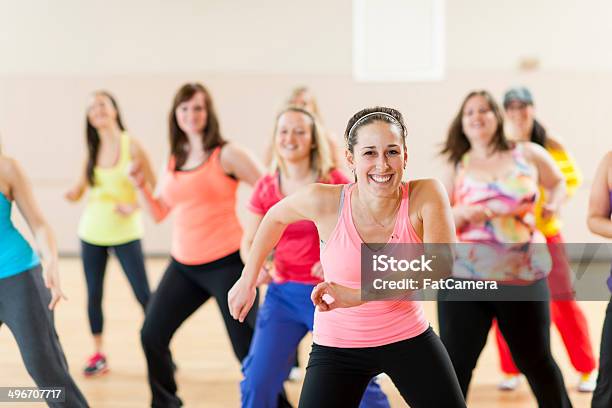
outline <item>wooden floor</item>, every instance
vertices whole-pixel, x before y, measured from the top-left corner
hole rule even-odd
[[[64,289],[70,300],[61,304],[56,314],[57,329],[73,375],[93,408],[148,407],[150,396],[146,380],[145,360],[139,342],[139,331],[142,321],[142,314],[116,261],[112,261],[107,272],[104,298],[106,349],[111,370],[103,378],[85,379],[81,374],[81,369],[92,348],[86,313],[85,285],[79,259],[62,259],[60,263]],[[240,371],[232,353],[215,302],[208,302],[181,327],[173,340],[172,349],[179,369],[177,375],[180,395],[187,407],[239,407],[239,391]],[[471,385],[468,406],[476,408],[512,408],[535,407],[535,402],[524,380],[516,392],[505,393],[495,390],[500,376],[493,340],[491,337],[481,357]],[[34,386],[23,366],[18,350],[9,330],[2,326],[0,330],[0,386]],[[591,395],[575,392],[577,374],[573,371],[557,333],[553,329],[553,351],[563,372],[574,407],[589,407]],[[582,302],[583,307],[589,322],[593,344],[598,353],[601,330],[605,309],[605,302]],[[167,261],[162,259],[148,259],[147,264],[153,287],[157,284]],[[380,382],[390,398],[393,408],[406,406],[391,382],[386,379]],[[297,404],[301,383],[287,383],[289,398]],[[435,303],[429,302],[424,305],[430,321],[436,327]],[[306,362],[311,338],[307,337],[300,346],[301,361]],[[36,407],[44,404],[16,404],[0,403],[0,407]]]

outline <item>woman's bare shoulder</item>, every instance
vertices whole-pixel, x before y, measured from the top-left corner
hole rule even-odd
[[[319,208],[321,213],[336,212],[340,197],[341,192],[345,185],[337,185],[318,183],[313,183],[307,187],[307,197],[310,197]]]
[[[434,198],[440,195],[446,196],[445,189],[443,185],[438,179],[432,178],[424,178],[422,179],[416,179],[409,181],[409,186],[410,196],[411,202],[413,199],[426,198]]]
[[[0,155],[0,176],[4,179],[12,179],[19,170],[18,164],[16,160],[8,156]]]

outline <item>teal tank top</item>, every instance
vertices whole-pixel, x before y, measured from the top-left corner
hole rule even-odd
[[[12,224],[11,217],[12,203],[6,198],[4,194],[0,193],[0,279],[2,279],[27,271],[40,263],[39,259],[28,243]]]

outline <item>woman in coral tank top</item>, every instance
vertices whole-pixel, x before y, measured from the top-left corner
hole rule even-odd
[[[430,179],[401,182],[407,158],[405,142],[406,130],[401,114],[394,109],[377,107],[359,111],[349,120],[345,134],[347,161],[357,180],[352,184],[343,186],[312,184],[284,199],[269,210],[261,222],[241,278],[229,294],[230,309],[233,317],[243,322],[256,299],[256,276],[267,255],[277,242],[288,225],[303,220],[314,221],[322,241],[321,258],[325,281],[316,286],[311,297],[317,308],[314,321],[314,340],[300,401],[300,407],[357,407],[369,381],[382,372],[388,374],[408,404],[413,407],[466,407],[448,355],[438,337],[429,326],[420,303],[403,299],[369,302],[361,300],[361,248],[363,243],[451,243],[455,240],[451,209],[442,184]]]
[[[242,325],[231,318],[227,305],[227,292],[239,277],[243,266],[239,253],[242,230],[235,211],[237,186],[241,180],[253,186],[261,174],[259,168],[244,150],[227,142],[222,138],[211,95],[201,84],[186,84],[176,93],[170,114],[170,131],[171,155],[165,172],[160,179],[157,195],[153,195],[138,168],[132,170],[133,180],[142,194],[152,216],[158,223],[172,212],[173,222],[171,260],[148,308],[141,335],[147,362],[154,407],[179,407],[183,404],[178,396],[169,344],[175,332],[185,320],[210,298],[214,298],[219,306],[237,359],[241,362],[248,353],[256,315],[256,308],[248,315],[248,325]]]

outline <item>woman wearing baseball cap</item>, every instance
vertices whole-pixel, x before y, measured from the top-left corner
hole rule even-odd
[[[564,240],[561,233],[562,223],[557,215],[550,215],[543,211],[542,204],[546,199],[546,192],[540,187],[540,198],[536,207],[536,228],[542,232],[546,238],[552,260],[552,269],[548,279],[551,296],[550,310],[552,320],[559,330],[573,366],[581,374],[577,389],[581,392],[592,392],[595,387],[595,370],[597,365],[592,348],[586,319],[577,302],[573,299],[570,276],[570,268],[564,248]],[[526,87],[516,87],[508,90],[504,95],[503,103],[508,125],[506,131],[508,137],[516,141],[537,143],[548,151],[565,178],[567,197],[571,197],[582,182],[582,176],[573,159],[561,143],[551,137],[545,128],[535,119],[532,93]],[[498,386],[503,390],[513,390],[517,387],[520,373],[515,364],[505,340],[496,326],[496,330],[502,370],[506,376]]]

